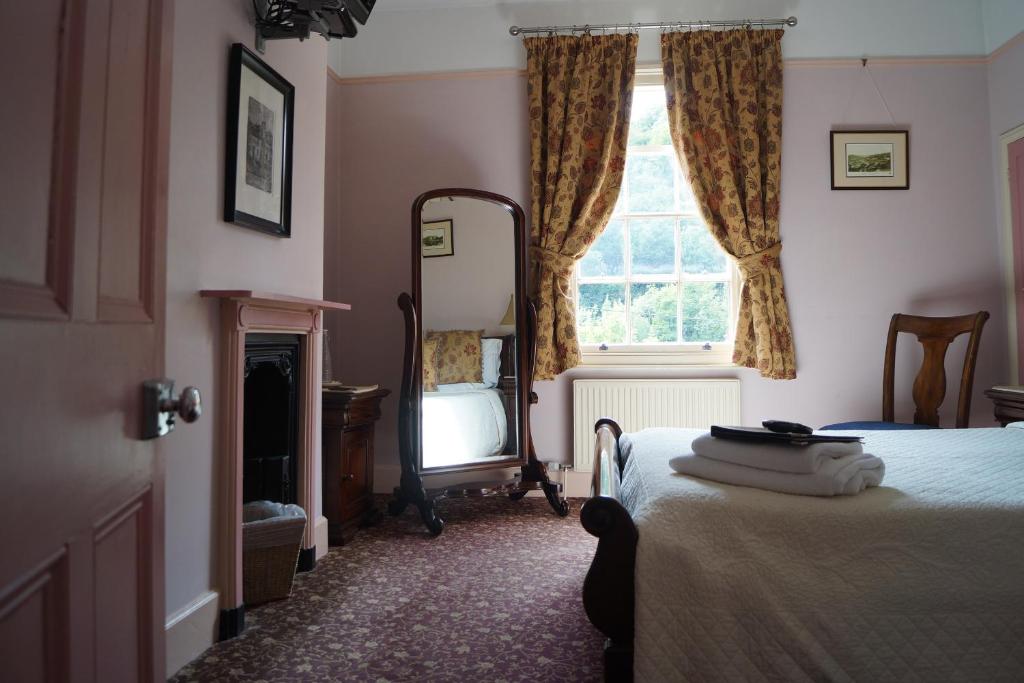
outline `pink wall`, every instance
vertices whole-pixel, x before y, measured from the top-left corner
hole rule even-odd
[[[350,297],[340,300],[344,303],[351,303],[350,288],[342,288],[343,279],[340,268],[340,252],[341,230],[326,230],[327,225],[335,226],[341,223],[341,172],[348,144],[345,133],[338,124],[337,112],[341,110],[344,94],[332,77],[332,73],[328,68],[325,78],[326,97],[325,114],[325,150],[329,150],[325,157],[324,180],[324,238],[322,259],[323,277],[323,292],[335,295],[342,293]],[[352,319],[351,312],[324,311],[324,323],[327,336],[325,345],[333,348],[335,340],[331,335],[331,330],[339,330],[341,323],[351,324]],[[339,378],[339,367],[335,364],[332,375]]]
[[[394,392],[384,403],[375,443],[376,469],[375,488],[385,492],[398,483],[397,409],[405,328],[395,300],[410,287],[411,205],[416,196],[429,189],[444,187],[468,187],[501,192],[528,208],[528,148],[523,127],[515,123],[526,107],[525,81],[515,75],[492,78],[419,81],[358,86],[332,84],[328,126],[342,132],[338,145],[329,147],[329,158],[338,153],[340,160],[328,159],[326,186],[337,190],[337,222],[331,226],[348,226],[327,239],[337,259],[325,268],[338,280],[338,290],[325,289],[325,295],[353,304],[353,310],[339,322],[336,316],[325,323],[331,337],[335,375],[351,383],[378,383]]]
[[[744,423],[754,423],[768,417],[794,419],[816,425],[844,419],[880,417],[882,354],[889,317],[896,311],[935,315],[988,309],[993,316],[984,334],[975,388],[974,426],[992,425],[990,406],[980,391],[1007,378],[1007,347],[993,191],[986,65],[909,63],[871,67],[896,123],[911,130],[911,190],[883,192],[834,192],[829,190],[829,131],[833,125],[890,124],[884,107],[860,67],[805,64],[786,68],[782,225],[783,257],[798,355],[798,380],[786,382],[762,380],[751,371],[735,369],[629,370],[578,369],[536,387],[541,406],[532,413],[533,435],[542,460],[571,459],[571,379],[595,377],[741,377]],[[329,124],[352,135],[339,150],[339,217],[326,228],[338,232],[339,291],[326,294],[357,304],[350,323],[335,336],[336,363],[352,382],[379,382],[394,389],[399,387],[403,326],[394,298],[409,285],[408,209],[416,194],[433,186],[464,185],[508,194],[528,209],[528,150],[524,79],[516,75],[334,85]],[[387,490],[397,466],[396,401],[391,400],[378,433],[378,489]],[[909,391],[898,397],[899,417],[909,419]],[[902,385],[912,382],[910,362],[903,358]]]
[[[216,303],[198,296],[199,288],[254,289],[320,298],[323,285],[322,265],[324,192],[323,179],[326,94],[326,46],[323,40],[270,42],[264,60],[296,86],[295,102],[292,239],[279,239],[221,221],[222,206],[228,54],[232,42],[242,42],[252,49],[253,30],[247,3],[211,3],[200,0],[180,0],[175,3],[174,51],[169,194],[166,369],[179,385],[194,384],[203,391],[204,415],[196,424],[181,426],[161,442],[166,463],[167,611],[172,613],[213,586],[213,527],[217,490],[215,483],[216,461],[218,318]]]
[[[988,67],[988,82],[990,125],[993,165],[995,182],[993,187],[995,199],[997,224],[1000,228],[1000,249],[1009,254],[1013,247],[1010,236],[1004,230],[1004,206],[1003,197],[1006,180],[1000,167],[1002,156],[1001,135],[1024,123],[1024,89],[1021,85],[1024,74],[1024,33],[1020,33],[1013,39],[1007,42],[992,55],[992,60]],[[1018,376],[1014,379],[1024,383],[1024,353],[1018,353]],[[1024,339],[1018,339],[1011,334],[1010,344],[1024,350]],[[1019,320],[1017,329],[1024,329]],[[1007,272],[1012,269],[1007,263]]]

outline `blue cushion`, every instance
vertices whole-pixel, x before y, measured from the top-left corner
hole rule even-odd
[[[884,430],[888,431],[895,430],[917,430],[938,429],[929,425],[901,423],[878,421],[853,421],[831,424],[818,428],[821,430]]]

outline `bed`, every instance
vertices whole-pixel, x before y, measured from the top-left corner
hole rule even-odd
[[[423,424],[423,462],[425,467],[436,467],[474,462],[502,456],[508,439],[508,421],[502,392],[494,388],[466,388],[459,391],[441,392],[423,392],[422,408]]]
[[[1019,680],[1024,673],[1024,428],[863,433],[866,451],[881,456],[888,466],[883,486],[848,498],[810,498],[720,484],[676,474],[668,468],[668,459],[686,449],[699,430],[661,429],[624,434],[612,420],[601,420],[596,429],[594,496],[584,504],[580,521],[600,541],[582,591],[590,621],[609,637],[605,658],[607,679],[654,681],[683,680]]]

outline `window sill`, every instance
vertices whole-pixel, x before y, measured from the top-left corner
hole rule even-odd
[[[686,368],[712,368],[737,367],[732,362],[732,349],[694,352],[645,352],[585,351],[581,354],[581,362],[579,367],[590,368],[630,368],[634,367],[679,369]]]

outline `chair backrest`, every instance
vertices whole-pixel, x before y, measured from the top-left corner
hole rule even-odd
[[[889,328],[886,347],[883,382],[883,421],[894,422],[894,372],[897,335],[902,332],[914,334],[925,350],[921,367],[914,381],[912,394],[915,405],[914,423],[939,427],[938,407],[942,404],[946,392],[945,357],[949,344],[961,334],[970,333],[963,366],[956,417],[956,428],[967,428],[969,420],[972,387],[981,332],[990,315],[987,311],[952,317],[929,317],[900,314],[893,315]]]

